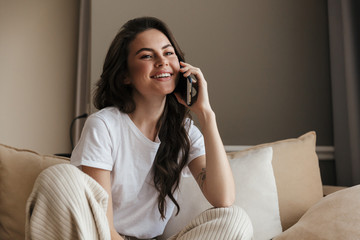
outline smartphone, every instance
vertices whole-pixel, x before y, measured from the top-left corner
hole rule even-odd
[[[179,81],[176,87],[175,92],[178,92],[187,105],[190,106],[196,101],[197,97],[197,86],[194,81],[192,76],[184,77],[180,72],[180,76]]]

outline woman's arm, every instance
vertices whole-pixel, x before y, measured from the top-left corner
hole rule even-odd
[[[232,173],[220,135],[217,126],[215,114],[210,106],[207,87],[207,83],[203,76],[201,70],[190,65],[189,64],[181,63],[182,67],[180,70],[184,75],[186,77],[192,74],[196,77],[198,86],[198,97],[196,102],[190,107],[191,111],[195,113],[199,121],[204,138],[206,154],[193,160],[189,165],[190,170],[196,179],[204,194],[204,195],[211,204],[216,207],[224,207],[232,205],[235,199],[235,185]],[[184,104],[184,102],[177,96],[178,100]]]
[[[204,137],[206,154],[195,159],[189,164],[189,168],[200,187],[204,195],[211,204],[216,207],[227,207],[233,204],[235,197],[235,186],[232,173],[220,136],[216,133],[217,127],[211,125],[210,121],[216,121],[211,119],[202,129]],[[209,129],[213,127],[216,129]],[[205,128],[210,128],[206,130]]]
[[[87,174],[97,181],[106,191],[108,193],[109,199],[108,197],[107,217],[111,235],[111,240],[124,240],[117,232],[115,229],[113,222],[113,216],[112,201],[111,186],[110,175],[110,171],[91,167],[83,166],[82,165],[82,170]]]

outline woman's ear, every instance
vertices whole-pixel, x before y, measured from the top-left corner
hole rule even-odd
[[[131,81],[129,77],[127,75],[124,80],[124,84],[126,84],[130,85],[131,83]]]
[[[128,73],[125,73],[124,75],[124,79],[123,83],[129,85],[131,84],[131,80]]]

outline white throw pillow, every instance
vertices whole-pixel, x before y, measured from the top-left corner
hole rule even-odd
[[[266,147],[249,151],[245,151],[243,155],[239,156],[235,159],[231,159],[230,162],[234,177],[236,186],[236,197],[235,204],[243,208],[247,213],[252,221],[254,232],[254,236],[255,240],[268,240],[282,232],[279,210],[277,190],[271,162],[272,160],[272,147]],[[173,215],[166,227],[164,233],[160,239],[166,239],[180,231],[194,218],[206,209],[212,207],[205,198],[201,192],[194,178],[193,177],[183,178],[180,184],[180,195],[178,200],[181,210],[178,216]]]

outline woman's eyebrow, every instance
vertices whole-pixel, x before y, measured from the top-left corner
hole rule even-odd
[[[147,51],[154,52],[154,49],[150,48],[142,48],[140,49],[134,54],[137,55],[141,52],[143,51]],[[170,47],[172,48],[174,47],[170,44],[167,44],[161,48],[162,50]]]
[[[162,49],[165,49],[169,47],[174,48],[170,43],[162,47]]]

